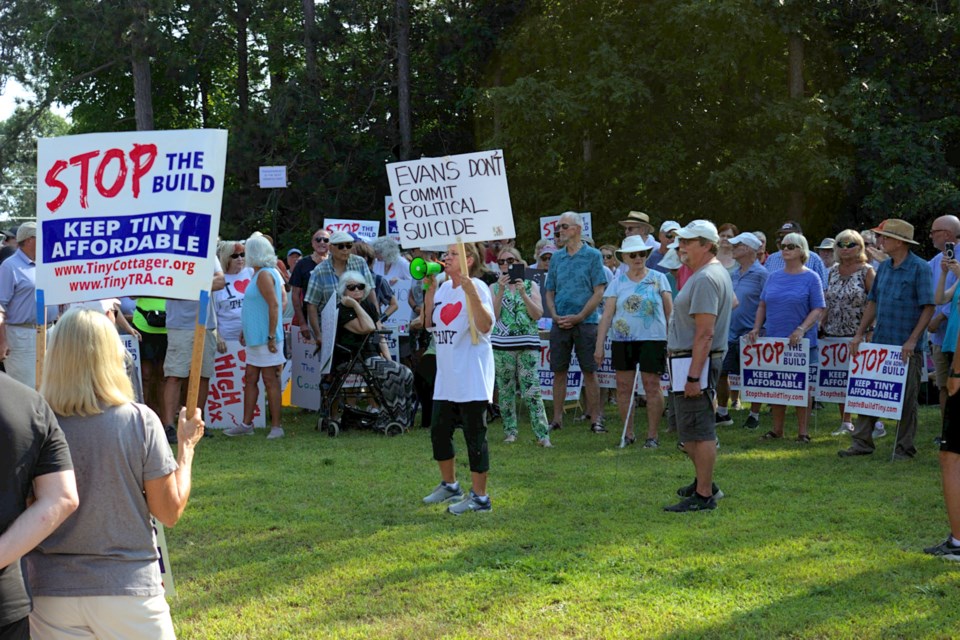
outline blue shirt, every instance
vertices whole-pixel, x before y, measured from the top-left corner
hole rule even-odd
[[[547,277],[545,290],[554,292],[554,306],[557,316],[574,315],[579,314],[593,295],[595,287],[608,284],[603,269],[601,252],[585,244],[572,256],[563,248],[553,254]],[[599,320],[599,311],[595,309],[584,319],[583,324],[597,324]]]
[[[753,328],[762,291],[768,279],[769,273],[757,259],[745,272],[741,273],[741,269],[737,268],[731,272],[731,278],[738,305],[732,312],[728,342],[735,342]]]
[[[0,265],[0,307],[6,311],[5,323],[9,325],[33,324],[37,321],[36,314],[35,291],[36,263],[29,258],[20,248]],[[57,318],[57,306],[47,306],[47,322],[51,322]]]
[[[820,277],[823,289],[827,284],[827,270],[821,258],[815,252],[811,251],[805,266],[816,273]],[[779,251],[769,255],[764,265],[769,273],[785,269],[785,263],[782,257],[782,253]]]
[[[945,333],[942,344],[942,350],[946,353],[953,353],[956,347],[958,332],[960,329],[960,314],[952,313],[946,322]],[[960,299],[960,286],[955,288],[953,297],[949,305],[955,307]]]
[[[651,253],[646,262],[647,268],[666,274],[668,270],[659,266],[659,264],[665,255],[665,252],[661,253],[658,246]]]
[[[928,261],[931,270],[932,284],[935,292],[941,273],[941,263],[944,256],[942,251]],[[938,331],[929,334],[930,342],[936,345],[943,345],[948,325],[947,322],[942,322]],[[950,303],[935,306],[934,314],[939,313],[951,319],[951,310],[954,305]],[[953,272],[948,270],[946,273],[944,291],[948,290],[957,280]],[[954,345],[955,343],[956,334],[954,334]],[[949,349],[952,353],[953,346]],[[956,300],[952,301],[955,305]]]
[[[813,309],[826,308],[822,285],[818,275],[807,268],[795,275],[782,270],[770,273],[760,298],[766,305],[764,328],[766,337],[787,338],[803,323]],[[817,323],[813,323],[804,335],[810,342],[810,347],[817,346]]]
[[[894,267],[892,259],[884,260],[879,266],[873,287],[868,296],[868,300],[876,303],[876,319],[872,341],[879,344],[900,345],[906,343],[916,326],[925,306],[934,304],[934,292],[931,285],[930,270],[928,263],[917,256],[911,251],[899,266]],[[918,351],[922,349],[925,343],[922,334],[917,346]]]
[[[266,272],[273,280],[273,286],[278,306],[282,300],[282,279],[276,268],[269,267],[258,270],[252,278],[244,296],[244,302],[241,313],[242,329],[247,347],[267,344],[268,338],[272,335],[278,345],[282,345],[283,336],[282,323],[282,311],[278,308],[276,326],[271,329],[269,325],[269,306],[260,291],[257,282],[261,272]]]
[[[603,298],[616,298],[616,308],[608,334],[612,341],[666,341],[667,326],[663,305],[663,293],[671,290],[668,280],[664,274],[649,270],[639,282],[634,282],[625,274],[617,275],[605,290]]]

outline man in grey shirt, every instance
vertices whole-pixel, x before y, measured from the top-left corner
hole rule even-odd
[[[676,298],[667,337],[667,347],[671,360],[671,375],[679,375],[674,366],[685,359],[689,366],[683,390],[670,393],[670,426],[676,428],[684,450],[694,463],[696,475],[694,482],[676,491],[682,499],[678,504],[665,507],[665,511],[680,512],[715,509],[722,493],[712,481],[716,455],[715,391],[727,342],[734,297],[730,275],[716,257],[719,247],[719,234],[714,224],[705,220],[694,220],[678,232],[680,260],[694,271]],[[704,388],[701,384],[701,373],[706,367],[708,380]],[[679,388],[679,380],[672,384],[674,389]]]

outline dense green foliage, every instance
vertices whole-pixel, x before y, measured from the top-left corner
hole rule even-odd
[[[586,0],[437,0],[412,3],[410,47],[413,156],[438,156],[495,147],[504,148],[520,244],[529,245],[537,232],[537,217],[570,209],[593,212],[601,242],[617,235],[609,223],[629,209],[647,210],[655,219],[707,217],[769,231],[790,213],[800,216],[815,238],[848,226],[863,228],[895,214],[925,228],[932,217],[960,208],[957,170],[960,165],[960,80],[953,69],[960,53],[960,6],[947,0],[867,2],[837,0]],[[298,242],[324,217],[381,218],[388,189],[383,165],[399,156],[396,5],[388,0],[332,0],[314,5],[315,22],[306,21],[302,4],[269,0],[212,0],[198,4],[169,0],[19,0],[0,3],[0,78],[17,77],[36,90],[40,104],[58,101],[71,106],[73,132],[135,129],[132,57],[138,51],[149,57],[155,128],[222,127],[231,131],[223,223],[225,235],[240,235],[255,227],[278,233],[280,242]],[[291,185],[281,193],[257,188],[258,165],[287,164]],[[787,90],[791,56],[803,63],[800,94]],[[0,167],[9,162],[9,144],[3,144]]]

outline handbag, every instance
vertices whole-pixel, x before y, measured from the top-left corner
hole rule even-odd
[[[157,328],[165,328],[166,324],[166,312],[158,310],[145,310],[139,307],[136,307],[137,311],[140,312],[147,324],[152,327]]]

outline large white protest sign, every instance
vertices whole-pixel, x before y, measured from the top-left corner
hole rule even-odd
[[[214,375],[210,380],[205,414],[208,427],[218,429],[242,425],[244,405],[244,383],[246,350],[238,341],[226,340],[227,352],[216,355]],[[258,427],[265,427],[265,393],[262,381],[258,381],[258,401],[254,411],[253,426]]]
[[[792,346],[786,338],[759,338],[753,344],[747,344],[745,339],[741,338],[740,344],[741,354],[741,400],[747,402],[755,402],[794,406],[808,406],[809,350],[809,339],[804,339]]]
[[[554,373],[550,370],[549,359],[550,349],[549,340],[541,339],[538,373],[542,400],[553,401],[553,389]],[[564,402],[574,402],[579,398],[583,375],[575,355],[573,353],[567,375],[567,384]]]
[[[845,403],[848,383],[849,357],[850,338],[820,338],[818,342],[818,374],[815,395],[815,399],[819,401],[841,404]]]
[[[556,225],[559,220],[560,215],[552,216],[540,217],[540,228],[541,238],[553,241],[556,236]],[[583,224],[581,231],[583,236],[593,237],[592,228],[592,216],[590,212],[580,213]]]
[[[502,150],[494,150],[439,158],[431,158],[388,164],[387,171],[402,247],[409,248],[454,244],[459,239],[465,242],[515,238],[515,232]]]
[[[321,403],[321,386],[320,359],[314,343],[305,341],[301,336],[299,331],[291,331],[292,343],[291,404],[302,408],[319,411]]]
[[[210,259],[214,255],[219,228],[227,138],[226,130],[185,130],[90,134],[38,140],[37,183],[37,289],[44,292],[46,303],[64,303],[125,296],[147,296],[198,300],[201,291],[210,289]]]
[[[851,356],[846,399],[846,412],[861,414],[897,420],[901,419],[908,366],[902,359],[902,346],[862,343],[857,352]]]
[[[319,354],[320,372],[323,375],[330,373],[333,359],[338,316],[338,312],[336,296],[331,295],[320,314],[320,318],[321,342]]]
[[[361,220],[339,219],[326,218],[323,224],[324,228],[332,235],[338,231],[342,231],[355,234],[366,242],[371,242],[377,238],[379,234],[380,224],[379,220]]]

